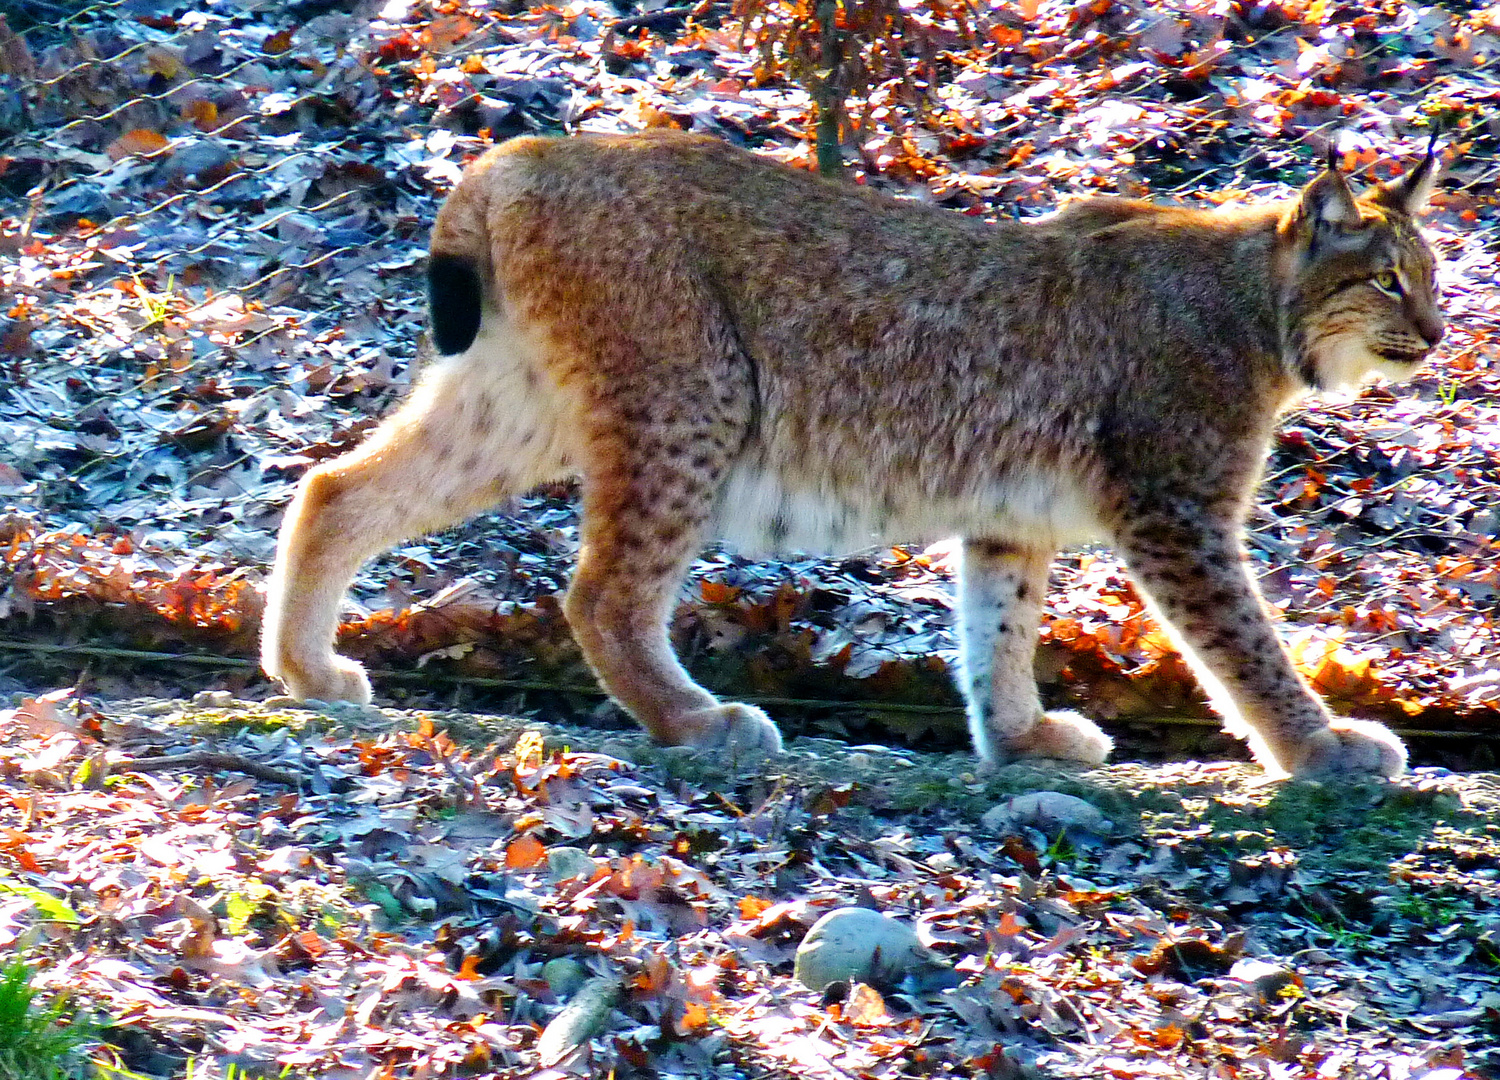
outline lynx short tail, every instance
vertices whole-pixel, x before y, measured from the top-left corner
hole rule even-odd
[[[439,354],[449,356],[463,353],[472,347],[480,332],[493,275],[491,244],[487,220],[491,203],[483,184],[465,182],[462,186],[465,196],[449,200],[440,211],[432,233],[427,273],[431,336]]]
[[[431,333],[438,352],[443,355],[454,355],[465,351],[472,345],[480,330],[483,301],[484,280],[479,268],[471,257],[464,255],[433,253],[429,259],[427,275]]]

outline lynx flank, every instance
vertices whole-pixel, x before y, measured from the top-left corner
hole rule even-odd
[[[1432,153],[1404,179],[1354,194],[1332,166],[1283,204],[1207,212],[1118,200],[1086,201],[1037,224],[990,223],[801,173],[704,137],[664,134],[510,141],[472,164],[436,219],[429,266],[433,339],[443,357],[363,447],[308,472],[285,519],[267,601],[262,664],[298,698],[369,700],[364,670],[331,650],[343,591],[362,561],[403,539],[450,525],[547,480],[581,478],[583,543],[564,609],[585,656],[612,697],[662,743],[779,749],[780,735],[761,709],[717,700],[690,679],[671,651],[666,626],[684,572],[703,542],[721,537],[752,551],[853,549],[891,540],[963,536],[958,585],[963,687],[975,751],[989,764],[1025,755],[1103,762],[1112,742],[1079,714],[1042,711],[1031,666],[1050,558],[1060,546],[1098,539],[1115,546],[1234,730],[1273,773],[1401,773],[1405,748],[1381,725],[1332,717],[1291,666],[1243,563],[1239,538],[1279,411],[1307,391],[1354,382],[1371,372],[1408,376],[1443,336],[1431,252],[1412,222],[1432,187]]]

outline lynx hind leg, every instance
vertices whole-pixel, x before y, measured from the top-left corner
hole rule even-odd
[[[702,423],[691,428],[679,426],[668,403],[665,420],[635,424],[606,440],[595,440],[595,460],[584,471],[580,557],[564,610],[580,648],[605,690],[661,744],[779,753],[780,733],[762,710],[745,704],[720,702],[692,680],[673,653],[667,627],[685,571],[696,553],[731,449],[742,437],[737,425]]]
[[[1087,718],[1070,711],[1043,713],[1038,695],[1033,664],[1038,623],[1044,601],[1050,553],[997,541],[964,540],[958,578],[962,686],[966,699],[970,730],[976,754],[987,764],[1000,764],[1017,757],[1043,757],[1079,761],[1091,765],[1103,764],[1112,747],[1112,740]]]
[[[281,528],[263,616],[262,667],[298,699],[370,701],[370,685],[361,666],[333,652],[340,605],[347,586],[363,561],[404,539],[449,526],[514,494],[567,473],[549,403],[523,368],[529,358],[503,335],[484,332],[465,353],[442,359],[425,375],[407,403],[353,452],[313,468],[301,482]]]
[[[1257,761],[1272,775],[1310,777],[1355,774],[1399,775],[1406,767],[1406,752],[1399,739],[1381,724],[1333,717],[1296,671],[1278,637],[1228,527],[1177,514],[1142,517],[1132,529],[1117,538],[1117,544],[1136,580],[1151,601],[1160,622],[1175,639],[1225,720],[1226,730],[1245,739]]]

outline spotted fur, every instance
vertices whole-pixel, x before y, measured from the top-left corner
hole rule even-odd
[[[1271,771],[1399,773],[1405,750],[1382,726],[1333,718],[1292,668],[1243,563],[1239,537],[1279,411],[1304,392],[1381,372],[1408,375],[1442,337],[1430,251],[1412,222],[1429,189],[1433,162],[1356,197],[1333,169],[1284,204],[1209,213],[1120,200],[1087,200],[1037,224],[989,223],[821,179],[702,138],[662,132],[643,136],[513,140],[473,163],[439,215],[431,242],[433,336],[444,356],[362,448],[308,472],[285,519],[268,593],[262,664],[300,698],[369,700],[364,671],[331,651],[341,594],[363,560],[404,538],[448,525],[545,480],[581,477],[583,544],[565,610],[584,654],[610,694],[662,743],[778,749],[778,731],[759,708],[720,702],[689,679],[671,651],[665,626],[683,572],[707,537],[730,537],[752,549],[858,548],[884,540],[962,535],[960,676],[977,754],[991,764],[1025,753],[1100,763],[1111,741],[1083,716],[1042,711],[1030,669],[1048,562],[1058,547],[1096,538],[1115,545],[1226,716]]]

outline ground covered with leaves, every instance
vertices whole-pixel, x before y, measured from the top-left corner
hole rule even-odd
[[[42,959],[37,982],[107,1011],[114,1055],[147,1076],[216,1075],[340,1077],[530,1076],[921,1077],[1479,1077],[1500,1065],[1500,780],[1427,767],[1394,784],[1267,784],[1249,765],[1115,765],[1083,774],[1018,764],[980,781],[966,758],[802,738],[778,760],[733,762],[619,735],[455,714],[241,702],[207,691],[193,701],[30,699],[3,717],[0,822],[9,877],[0,895],[0,945]],[[793,953],[818,917],[848,905],[879,909],[911,928],[929,960],[814,991],[793,978]]]
[[[1,771],[11,798],[0,853],[10,946],[44,950],[50,981],[111,1012],[124,1059],[148,1075],[179,1075],[184,1062],[306,1076],[533,1075],[552,1068],[633,1074],[975,1075],[1460,1076],[1496,1065],[1494,778],[1445,772],[1491,767],[1500,694],[1500,360],[1495,352],[1500,8],[1460,2],[1016,2],[845,6],[880,32],[868,47],[844,46],[868,92],[847,101],[841,132],[849,179],[980,216],[1032,218],[1075,196],[1116,193],[1205,204],[1286,196],[1335,147],[1359,185],[1409,167],[1439,126],[1445,174],[1429,218],[1450,334],[1416,383],[1312,403],[1285,422],[1249,538],[1250,557],[1303,670],[1338,711],[1391,722],[1429,769],[1390,787],[1261,787],[1243,766],[1121,765],[1080,776],[1017,768],[980,784],[969,761],[847,743],[961,747],[947,548],[756,563],[717,549],[700,561],[673,624],[677,649],[706,685],[769,705],[794,741],[788,759],[721,773],[691,756],[650,751],[595,692],[556,606],[578,542],[572,491],[560,486],[376,561],[358,579],[339,647],[371,664],[388,711],[293,712],[253,670],[261,581],[291,484],[309,465],[351,448],[406,390],[420,362],[425,233],[464,161],[509,135],[670,126],[708,133],[806,167],[813,114],[798,35],[812,8],[779,0],[683,5],[547,4],[14,0],[0,9],[0,533],[0,678],[15,698]],[[1236,754],[1109,552],[1072,553],[1057,563],[1037,670],[1049,703],[1081,707],[1119,734],[1125,760]],[[838,904],[870,905],[908,920],[957,977],[814,993],[792,981],[791,950],[817,915]],[[1108,818],[989,813],[1022,789],[1077,796]],[[511,722],[420,710],[478,702],[553,734],[545,751]]]

